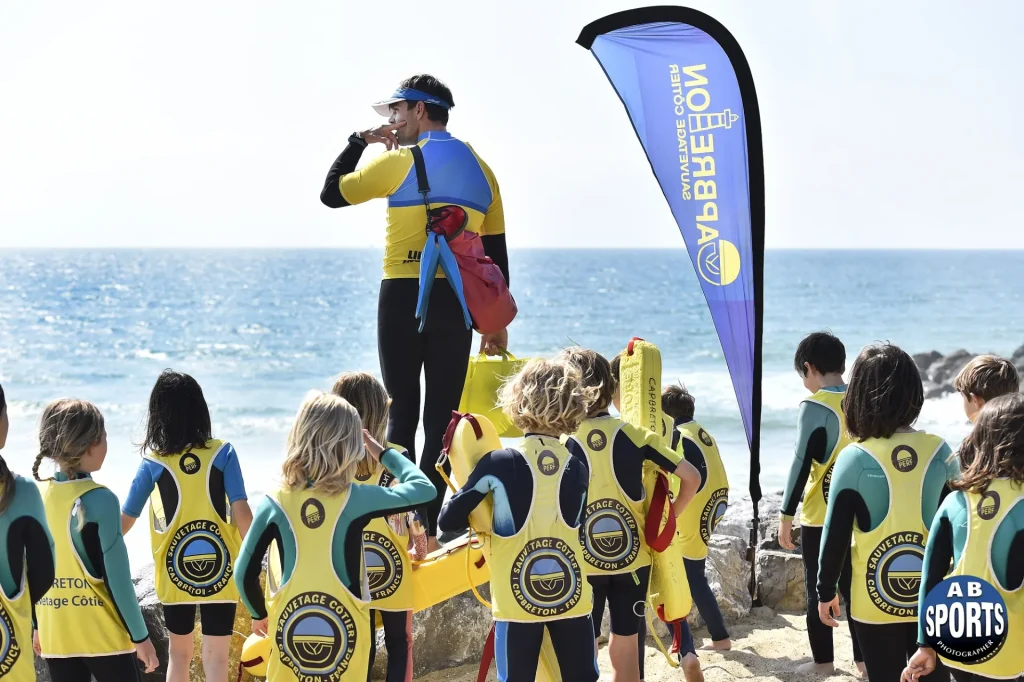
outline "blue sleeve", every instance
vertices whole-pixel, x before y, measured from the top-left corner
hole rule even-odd
[[[236,451],[231,443],[224,443],[214,460],[213,466],[223,472],[225,491],[230,503],[247,500],[247,495]]]
[[[121,511],[125,514],[136,519],[140,517],[162,471],[159,465],[147,459],[143,459],[138,468]]]
[[[115,607],[134,644],[148,639],[149,635],[134,589],[128,556],[121,531],[119,503],[115,493],[105,488],[99,488],[88,492],[81,497],[86,523],[96,523],[103,557],[103,574],[105,582],[114,602]]]

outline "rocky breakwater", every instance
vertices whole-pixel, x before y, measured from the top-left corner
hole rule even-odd
[[[964,349],[959,349],[945,356],[935,350],[916,354],[913,358],[921,373],[924,384],[925,399],[940,397],[944,395],[956,392],[953,383],[955,378],[962,368],[968,364],[972,359],[982,353],[972,353]],[[1020,346],[1009,358],[1020,374],[1024,377],[1024,346]]]

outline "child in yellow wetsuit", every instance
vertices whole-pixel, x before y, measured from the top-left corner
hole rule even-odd
[[[847,429],[853,441],[838,455],[831,481],[818,565],[817,591],[819,620],[832,628],[838,627],[839,600],[838,585],[848,553],[851,559],[852,573],[849,619],[860,644],[869,681],[884,682],[898,679],[910,656],[917,650],[917,606],[925,543],[938,508],[960,471],[950,448],[942,438],[913,428],[924,402],[921,376],[911,356],[896,346],[884,344],[864,348],[853,365],[844,403]],[[941,669],[922,679],[928,682],[948,679],[948,673]]]
[[[700,474],[656,434],[623,421],[608,412],[617,387],[609,361],[592,350],[575,347],[562,351],[559,356],[579,368],[585,387],[596,391],[596,400],[588,406],[588,414],[573,436],[566,439],[565,444],[569,451],[587,462],[590,473],[587,508],[584,513],[582,537],[588,578],[594,592],[593,618],[596,638],[599,634],[606,602],[610,612],[609,652],[616,682],[639,682],[638,632],[647,595],[652,557],[644,535],[644,466],[647,461],[667,473],[677,475],[681,482],[680,491],[672,506],[677,516],[684,510],[699,486]],[[698,667],[695,652],[683,652],[687,668]]]
[[[267,682],[295,682],[300,680],[365,681],[368,676],[371,645],[370,602],[365,568],[363,531],[372,519],[410,511],[431,501],[436,492],[429,480],[415,465],[393,448],[384,448],[363,429],[358,411],[345,400],[335,395],[314,391],[302,403],[288,438],[287,454],[282,467],[283,486],[260,503],[235,565],[234,578],[243,602],[254,619],[252,631],[272,637]],[[399,479],[394,487],[363,485],[355,481],[359,465],[368,455]],[[263,560],[272,541],[276,543],[282,580],[266,599],[260,582]]]
[[[9,469],[4,458],[0,455],[0,545],[4,550],[0,557],[0,679],[4,682],[31,682],[36,679],[32,648],[33,614],[36,604],[52,586],[54,577],[54,549],[39,491],[34,483],[12,473]],[[5,446],[9,428],[8,410],[4,391],[0,386],[0,451]]]
[[[53,682],[89,682],[91,676],[98,682],[122,682],[140,679],[135,656],[144,663],[147,674],[154,671],[159,663],[134,591],[121,530],[118,498],[106,488],[92,480],[91,475],[102,467],[108,450],[103,415],[94,405],[83,400],[61,399],[44,408],[39,431],[39,452],[32,470],[40,490],[54,542],[56,568],[53,586],[37,606],[39,645]],[[52,460],[58,469],[52,478],[40,479],[39,468],[44,459]]]
[[[162,607],[169,638],[167,682],[188,682],[194,651],[193,631],[198,613],[202,626],[202,658],[206,682],[228,682],[229,651],[239,596],[230,577],[235,556],[252,519],[237,455],[231,443],[213,437],[209,410],[199,383],[187,374],[166,370],[159,376],[151,392],[142,460],[122,509],[122,530],[127,534],[151,497],[150,532],[155,568],[155,588]]]
[[[411,558],[424,559],[427,543],[426,531],[414,512],[386,517],[378,517],[369,522],[364,533],[364,554],[372,602],[371,618],[374,628],[378,622],[382,624],[387,654],[387,682],[411,682],[413,670],[412,604]],[[331,392],[345,399],[359,412],[363,426],[376,441],[385,442],[391,401],[383,385],[372,375],[366,372],[346,372],[337,377]],[[397,483],[394,474],[367,458],[359,467],[355,480],[368,485],[390,487]],[[371,642],[371,665],[376,652],[376,637]],[[399,446],[394,446],[396,450],[406,454]]]
[[[918,651],[912,657],[903,674],[904,682],[914,682],[932,672],[936,666],[936,651],[926,645],[923,606],[927,594],[945,578],[952,562],[952,576],[969,576],[985,580],[997,590],[1005,604],[1006,641],[993,657],[979,663],[967,664],[940,657],[958,682],[983,682],[1024,677],[1024,648],[1021,637],[1024,632],[1024,395],[1014,392],[986,400],[984,406],[973,415],[975,426],[959,449],[960,461],[968,463],[961,479],[953,484],[954,492],[945,499],[932,524],[924,555],[924,570],[919,597]]]
[[[589,476],[586,460],[572,453],[561,443],[561,435],[576,431],[597,391],[583,387],[579,370],[567,361],[534,359],[504,385],[499,401],[505,413],[525,435],[516,448],[494,450],[480,459],[461,489],[444,505],[437,523],[442,531],[454,531],[468,526],[470,513],[490,495],[493,501],[491,538],[489,556],[495,658],[499,682],[533,682],[536,678],[544,634],[548,631],[563,682],[597,682],[599,674],[591,613],[593,602],[591,586],[586,579],[584,549],[580,539],[580,526],[585,507]]]

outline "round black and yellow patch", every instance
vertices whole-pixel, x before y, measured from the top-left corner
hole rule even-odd
[[[596,501],[587,506],[583,523],[580,528],[580,536],[583,547],[583,556],[587,563],[602,571],[619,571],[628,567],[636,560],[640,549],[640,542],[637,522],[630,510],[618,500],[609,498]]]
[[[215,595],[227,586],[232,576],[232,567],[227,548],[223,540],[219,526],[211,521],[201,520],[185,524],[175,533],[169,546],[165,561],[165,566],[171,581],[178,589],[197,597],[207,597]]]
[[[313,682],[338,682],[346,671],[359,643],[353,616],[337,598],[322,592],[306,592],[296,596],[285,605],[277,620],[276,641],[279,660],[291,670],[298,679]]]
[[[404,575],[401,553],[393,541],[385,535],[372,531],[365,531],[363,535],[364,560],[372,600],[380,600],[392,596],[400,588]]]
[[[582,597],[584,577],[573,550],[565,541],[557,538],[539,538],[529,542],[513,563],[510,579],[512,592],[519,606],[526,612],[539,617],[552,617],[566,613],[576,606]]]
[[[891,535],[884,539],[869,556],[867,564],[866,583],[868,593],[874,605],[880,610],[889,615],[899,617],[918,617],[918,601],[924,554],[924,537],[921,533],[906,532]]]

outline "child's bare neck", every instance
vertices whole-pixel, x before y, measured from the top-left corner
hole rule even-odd
[[[838,386],[842,386],[844,383],[843,377],[841,373],[830,373],[828,374],[822,374],[820,382],[820,388],[823,389],[827,387]]]

